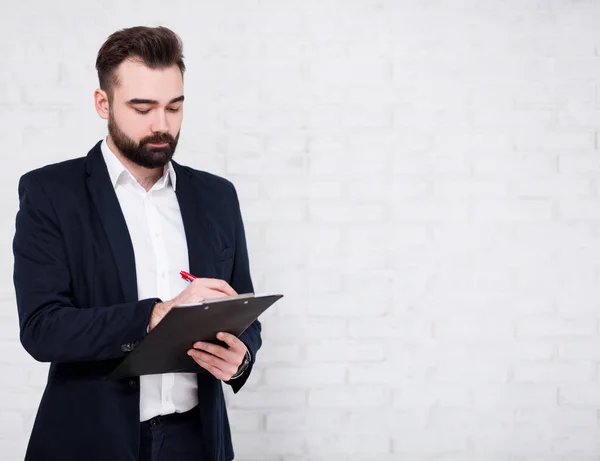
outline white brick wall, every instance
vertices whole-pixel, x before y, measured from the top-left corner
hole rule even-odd
[[[21,460],[45,378],[46,366],[34,362],[20,349],[12,283],[11,248],[18,176],[31,168],[84,154],[106,129],[93,110],[94,62],[99,44],[116,28],[140,24],[170,26],[183,36],[187,61],[186,112],[178,160],[228,177],[238,185],[246,221],[255,283],[258,291],[281,291],[288,296],[263,318],[265,343],[252,379],[238,396],[227,393],[238,461],[597,461],[600,454],[600,335],[598,319],[600,308],[600,7],[596,0],[426,1],[406,0],[254,0],[142,2],[46,2],[31,0],[4,5],[0,21],[0,132],[4,154],[1,240],[5,256],[0,264],[0,367],[0,458]]]

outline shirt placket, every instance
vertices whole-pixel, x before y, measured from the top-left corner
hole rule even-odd
[[[152,190],[145,195],[145,204],[147,223],[156,261],[156,285],[158,297],[164,300],[171,298],[170,287],[168,273],[171,268],[168,267],[168,260],[165,242],[160,218],[156,204],[155,191]],[[172,394],[174,383],[174,373],[161,374],[161,414],[167,414],[175,411]]]

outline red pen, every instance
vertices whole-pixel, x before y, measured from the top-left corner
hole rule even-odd
[[[189,273],[184,271],[180,271],[180,273],[181,277],[187,281],[191,282],[197,278],[193,275]]]

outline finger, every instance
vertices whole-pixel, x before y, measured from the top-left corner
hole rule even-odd
[[[213,299],[217,299],[222,298],[228,296],[227,294],[221,291],[216,290],[205,287],[200,287],[199,293],[200,293],[202,299],[204,300]]]
[[[238,294],[228,283],[223,280],[219,279],[205,278],[199,278],[193,282],[214,290],[220,291],[224,293],[229,296],[234,296]]]
[[[235,364],[237,357],[239,354],[222,346],[214,344],[199,341],[193,344],[193,348],[197,350],[203,351],[221,359],[228,363]]]
[[[223,371],[216,367],[209,364],[201,359],[194,357],[192,357],[197,364],[212,374],[215,378],[220,379],[225,381],[228,379]]]
[[[247,350],[246,345],[238,338],[234,335],[229,333],[223,332],[219,332],[216,338],[226,343],[230,348],[230,350],[240,351],[244,353],[244,355]]]
[[[188,350],[188,355],[192,357],[198,364],[209,371],[216,371],[222,374],[222,376],[229,378],[237,371],[238,367],[220,358],[208,353],[193,349]]]

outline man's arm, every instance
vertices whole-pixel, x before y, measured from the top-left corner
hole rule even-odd
[[[71,289],[71,276],[66,258],[65,244],[55,212],[41,186],[26,175],[21,178],[19,185],[20,206],[16,219],[16,230],[13,243],[14,261],[14,281],[20,325],[20,339],[25,349],[37,360],[43,362],[66,362],[100,360],[123,357],[133,346],[145,336],[150,315],[156,298],[109,306],[88,307],[76,305]]]
[[[231,281],[230,285],[235,289],[237,293],[246,293],[254,291],[250,275],[249,260],[244,226],[238,197],[234,187],[232,186],[235,207],[236,219],[236,229],[234,259]],[[234,379],[227,382],[236,394],[248,379],[256,359],[256,355],[262,344],[261,333],[261,323],[256,319],[244,332],[239,338],[246,346],[250,352],[251,362],[242,375]]]

